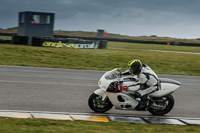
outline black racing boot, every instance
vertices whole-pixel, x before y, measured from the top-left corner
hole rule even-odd
[[[141,96],[137,91],[135,94],[135,98],[139,103],[138,108],[144,110],[146,110],[153,105],[153,106],[157,106],[156,105],[153,99],[152,99],[147,95]]]
[[[146,110],[147,109],[148,101],[148,96],[147,95],[141,96],[137,91],[135,94],[135,98],[139,103],[137,107],[136,108],[136,109],[141,110]]]

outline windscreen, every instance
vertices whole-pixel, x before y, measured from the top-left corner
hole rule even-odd
[[[116,79],[117,77],[117,73],[116,72],[112,72],[110,73],[105,76],[105,79],[110,80]]]

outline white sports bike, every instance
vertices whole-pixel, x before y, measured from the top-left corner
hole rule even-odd
[[[115,109],[127,110],[144,111],[149,111],[151,114],[156,115],[164,115],[171,111],[174,105],[174,99],[172,95],[171,95],[174,91],[180,87],[181,83],[175,80],[170,79],[162,78],[159,79],[159,90],[156,91],[148,95],[148,100],[142,101],[134,97],[134,93],[140,88],[136,86],[135,85],[135,89],[131,89],[131,93],[129,90],[125,91],[128,87],[130,85],[136,84],[138,79],[132,76],[121,76],[119,73],[120,68],[116,68],[114,69],[106,72],[100,79],[98,83],[100,89],[95,90],[93,94],[89,97],[88,103],[90,108],[94,111],[99,113],[103,113],[109,110],[114,106]],[[119,91],[119,87],[120,85],[123,89]],[[149,104],[152,102],[153,100],[153,104]]]

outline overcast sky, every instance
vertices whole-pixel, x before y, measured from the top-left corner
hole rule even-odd
[[[54,30],[59,30],[57,29],[75,31],[79,30],[84,31],[97,31],[97,29],[104,29],[109,33],[113,33],[132,36],[155,35],[162,37],[191,38],[200,38],[200,0],[0,0],[0,28],[7,28],[14,27],[18,25],[18,12],[25,11],[29,11],[46,12],[55,13],[55,21]]]

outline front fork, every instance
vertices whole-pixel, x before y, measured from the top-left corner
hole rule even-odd
[[[101,89],[98,89],[94,91],[95,94],[101,96],[102,96],[102,101],[105,101],[107,97],[106,92],[105,91]]]

